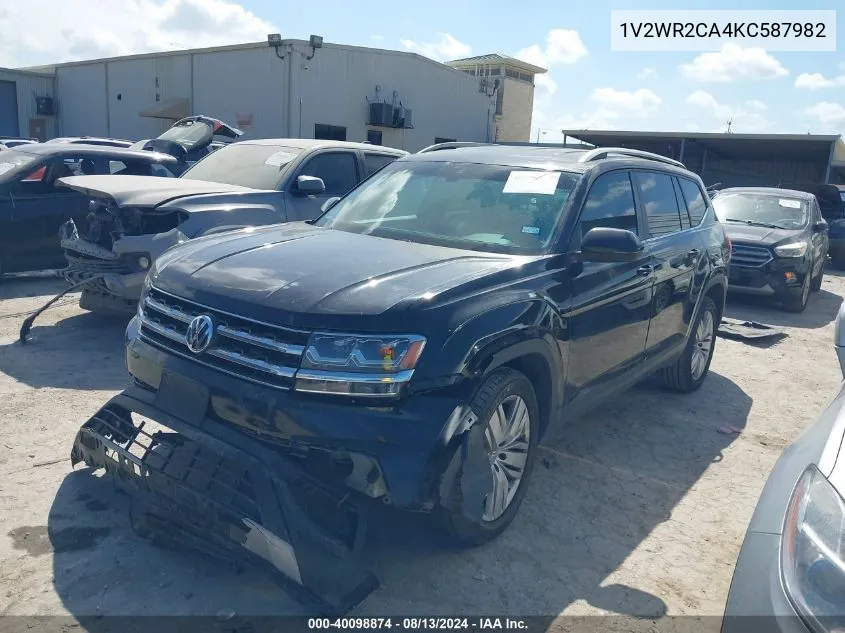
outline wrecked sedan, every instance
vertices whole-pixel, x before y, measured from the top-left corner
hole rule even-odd
[[[91,311],[134,312],[144,279],[152,261],[168,248],[199,236],[251,226],[316,218],[325,200],[344,194],[371,173],[407,153],[393,148],[336,141],[289,139],[239,141],[215,151],[189,169],[178,179],[166,183],[155,179],[102,177],[64,179],[63,184],[90,197],[91,207],[84,223],[69,222],[63,229],[62,246],[69,262],[64,276],[73,285],[90,278],[91,282],[83,287],[79,306]]]
[[[175,177],[171,169],[176,161],[172,156],[155,152],[136,152],[119,148],[58,143],[34,143],[0,151],[0,273],[14,273],[65,267],[66,261],[56,229],[66,220],[84,221],[89,211],[89,198],[81,193],[58,185],[59,179],[77,174],[113,174],[130,173],[147,175],[155,182]]]
[[[358,582],[355,565],[320,567],[316,552],[359,552],[363,536],[341,512],[360,517],[374,500],[401,509],[430,513],[453,542],[473,546],[498,536],[517,515],[545,431],[658,370],[668,388],[692,392],[706,379],[726,291],[727,244],[698,177],[673,163],[573,151],[483,146],[410,155],[390,164],[327,210],[317,221],[261,227],[199,238],[163,253],[150,270],[139,306],[126,331],[126,359],[134,385],[111,400],[80,428],[72,460],[112,471],[121,483],[149,499],[150,524],[193,543],[255,553],[297,583],[322,593],[326,573],[342,583]],[[321,529],[305,527],[305,516],[332,516]]]

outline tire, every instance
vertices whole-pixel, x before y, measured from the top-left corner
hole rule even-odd
[[[455,503],[455,507],[438,506],[437,513],[441,531],[451,544],[461,547],[473,547],[494,539],[508,527],[516,515],[526,493],[528,482],[536,460],[540,421],[538,404],[534,390],[528,378],[520,372],[509,368],[502,368],[494,371],[487,377],[477,391],[469,406],[479,419],[467,435],[479,427],[477,432],[483,441],[473,442],[467,437],[463,438],[470,451],[475,447],[488,453],[480,458],[486,461],[492,459],[489,447],[493,417],[501,408],[506,414],[511,412],[511,405],[517,406],[520,400],[525,407],[527,415],[527,429],[521,435],[525,448],[524,452],[498,453],[510,455],[512,465],[514,455],[524,455],[524,467],[521,476],[509,501],[505,502],[503,511],[492,502],[489,494],[485,496],[484,507],[485,516],[476,522],[464,514],[460,503]],[[510,462],[496,460],[489,465],[495,478],[497,472],[507,480],[504,474],[513,472],[502,465]],[[451,495],[452,499],[462,499],[460,487],[460,474],[455,479]],[[462,459],[460,446],[454,459]],[[511,430],[506,427],[498,432]]]
[[[825,265],[826,261],[826,256],[821,263],[820,269],[817,276],[812,279],[810,289],[811,292],[818,292],[821,288],[823,281]]]
[[[807,274],[802,285],[800,294],[796,295],[793,295],[783,298],[782,303],[783,309],[789,312],[796,313],[801,313],[806,309],[809,299],[809,297],[812,281]]]
[[[716,336],[718,325],[718,316],[715,304],[711,298],[704,297],[686,346],[683,352],[674,364],[659,370],[658,376],[663,385],[672,390],[683,393],[690,393],[697,390],[706,378],[715,348]],[[694,352],[703,349],[701,345],[705,345],[709,342],[704,356],[697,354],[697,359],[694,367]],[[709,339],[705,330],[709,329]]]

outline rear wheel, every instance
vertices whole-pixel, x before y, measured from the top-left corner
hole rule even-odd
[[[701,385],[706,377],[712,358],[715,347],[717,324],[717,312],[715,303],[709,297],[705,297],[702,301],[697,318],[683,353],[674,364],[661,370],[658,375],[664,385],[676,391],[687,393],[697,390]]]
[[[539,411],[534,389],[525,375],[511,368],[503,368],[493,372],[484,382],[473,399],[471,407],[479,420],[464,439],[469,455],[462,457],[460,447],[454,459],[463,459],[463,467],[457,475],[451,495],[452,499],[459,500],[450,507],[439,507],[441,522],[447,535],[453,543],[463,546],[475,546],[493,539],[503,532],[513,520],[525,496],[527,481],[535,463],[539,433]],[[470,518],[462,507],[463,496],[476,493],[481,506],[480,516],[476,519]],[[471,478],[479,482],[474,491],[461,486]],[[475,432],[480,441],[473,441],[469,435]],[[474,468],[472,473],[463,474],[463,469]]]

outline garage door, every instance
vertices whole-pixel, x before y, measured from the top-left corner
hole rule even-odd
[[[0,136],[20,136],[18,120],[16,84],[14,81],[0,81]]]

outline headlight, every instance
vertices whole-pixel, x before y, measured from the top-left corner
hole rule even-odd
[[[781,545],[781,570],[786,591],[797,610],[816,632],[841,631],[845,623],[845,503],[830,482],[812,465],[801,475],[787,510]]]
[[[806,253],[808,246],[808,242],[804,241],[798,241],[775,247],[774,250],[775,254],[781,257],[788,258],[797,257],[801,257]]]
[[[389,335],[343,334],[315,332],[311,335],[302,360],[301,368],[297,373],[295,390],[307,392],[365,396],[394,396],[399,394],[403,385],[410,381],[426,342],[425,338],[417,335]]]

